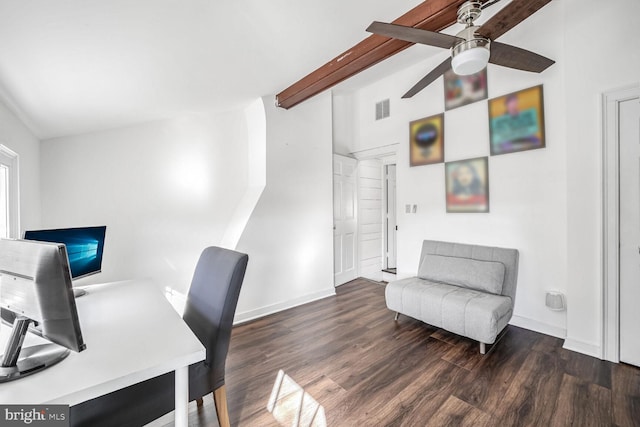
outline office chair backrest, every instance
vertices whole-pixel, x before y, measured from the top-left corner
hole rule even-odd
[[[191,285],[188,294],[183,318],[206,348],[207,352],[205,363],[211,371],[210,378],[210,391],[216,389],[224,384],[225,362],[228,351],[232,326],[238,299],[248,260],[248,255],[234,251],[217,247],[208,247],[202,253],[197,264]]]

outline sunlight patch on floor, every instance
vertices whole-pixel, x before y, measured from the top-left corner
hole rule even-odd
[[[324,409],[318,402],[290,377],[281,370],[278,373],[267,407],[268,411],[273,415],[280,425],[295,427],[326,427],[326,419]]]

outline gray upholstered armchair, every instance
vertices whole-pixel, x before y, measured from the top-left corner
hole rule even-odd
[[[209,247],[203,251],[198,262],[189,291],[183,318],[206,348],[206,360],[189,366],[189,401],[197,400],[198,406],[202,406],[202,397],[213,392],[220,427],[230,426],[227,410],[225,382],[225,362],[229,347],[232,325],[238,299],[248,260],[248,255],[217,247]],[[70,408],[70,425],[75,426],[89,426],[93,427],[108,426],[141,426],[173,410],[175,406],[174,391],[174,373],[172,372],[80,404]]]
[[[406,278],[389,283],[385,290],[385,298],[388,309],[396,312],[396,321],[400,313],[448,331],[480,342],[480,353],[485,354],[487,344],[491,345],[501,338],[512,316],[515,303],[519,258],[519,251],[515,249],[424,240],[417,277]]]

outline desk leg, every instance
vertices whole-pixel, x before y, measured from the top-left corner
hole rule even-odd
[[[188,366],[175,369],[175,427],[187,427],[188,425]]]

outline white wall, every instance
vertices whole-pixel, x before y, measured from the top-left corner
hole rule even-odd
[[[83,280],[92,283],[148,276],[161,285],[186,293],[200,252],[207,245],[225,245],[249,254],[250,259],[237,310],[236,321],[242,321],[333,294],[331,100],[329,95],[322,95],[289,111],[274,108],[270,99],[266,99],[266,117],[262,99],[241,111],[215,115],[197,115],[92,134],[46,140],[42,145],[43,226],[58,227],[104,224],[108,225],[103,273]]]
[[[289,110],[278,109],[273,106],[272,99],[265,99],[267,118],[267,185],[238,245],[238,249],[249,254],[249,266],[237,308],[236,321],[242,321],[333,294],[334,290],[333,284],[332,129],[331,97],[327,92]]]
[[[348,95],[334,93],[332,96],[332,127],[333,149],[333,153],[349,156],[351,151],[351,143],[353,140],[353,127],[351,124],[353,120],[353,98]]]
[[[513,323],[558,336],[564,336],[566,327],[566,313],[552,312],[545,307],[545,291],[551,289],[567,292],[567,235],[565,116],[563,3],[553,1],[542,10],[502,37],[501,41],[518,45],[557,60],[556,64],[542,74],[532,74],[490,65],[488,72],[489,98],[540,84],[544,85],[547,148],[489,158],[491,212],[487,214],[447,214],[445,203],[445,180],[443,164],[409,167],[409,121],[444,112],[443,82],[441,78],[410,100],[401,100],[401,96],[427,72],[442,61],[449,52],[444,51],[418,65],[397,73],[355,93],[353,111],[355,123],[352,151],[360,151],[399,143],[397,159],[398,277],[416,275],[422,239],[434,239],[518,248],[520,252],[520,266],[517,296]],[[487,100],[445,112],[445,161],[450,161],[489,155],[489,140]],[[385,98],[391,98],[391,117],[377,122],[372,113],[376,101]],[[403,206],[417,204],[417,214],[406,214]]]
[[[0,103],[0,144],[5,145],[13,151],[18,154],[19,170],[20,216],[20,226],[21,230],[39,227],[41,218],[40,213],[40,142],[30,131],[4,104]]]
[[[47,140],[42,143],[42,221],[45,228],[107,224],[103,273],[83,280],[89,283],[150,276],[161,286],[170,286],[183,293],[188,289],[196,262],[203,248],[210,245],[219,245],[234,212],[247,187],[247,128],[243,111],[214,115],[199,114],[172,120],[149,123],[105,132]]]
[[[602,177],[602,118],[601,97],[604,92],[631,84],[640,84],[640,39],[637,32],[637,18],[640,14],[640,3],[636,0],[620,0],[604,2],[593,0],[567,0],[565,13],[566,37],[566,133],[568,186],[567,190],[568,222],[567,233],[568,249],[568,330],[566,347],[597,356],[601,356],[602,324],[602,217],[601,199]]]
[[[244,109],[247,129],[247,187],[230,220],[220,246],[231,249],[236,249],[237,245],[266,185],[266,118],[263,98],[258,98]]]

